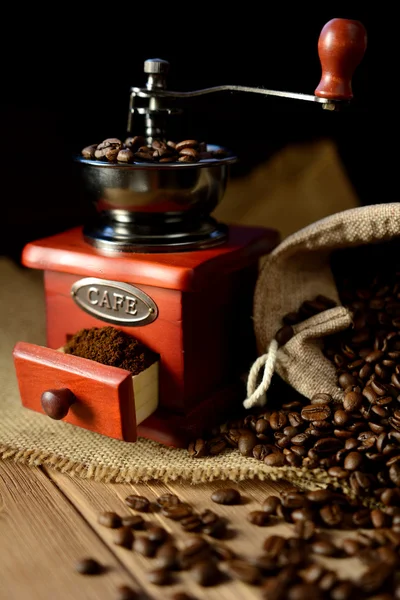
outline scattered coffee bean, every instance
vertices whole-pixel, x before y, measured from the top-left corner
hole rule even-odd
[[[139,596],[137,592],[130,587],[128,586],[123,585],[118,587],[117,592],[116,600],[138,600]]]
[[[112,512],[102,512],[98,517],[98,522],[99,524],[112,529],[119,528],[121,525],[121,518],[116,513]]]
[[[135,495],[131,495],[125,498],[125,503],[131,508],[137,511],[142,512],[147,512],[149,509],[150,503],[148,499],[142,496]]]
[[[122,526],[126,527],[130,527],[130,528],[135,530],[139,530],[144,528],[145,522],[143,518],[139,515],[129,515],[121,517],[121,522]]]
[[[156,501],[157,503],[160,507],[177,505],[181,503],[180,499],[174,494],[168,493],[166,493],[158,497]]]
[[[171,581],[171,573],[166,569],[160,568],[150,570],[147,574],[147,578],[149,582],[155,585],[168,585]]]
[[[103,567],[94,559],[90,558],[86,558],[78,561],[75,565],[75,569],[78,573],[86,575],[92,575],[99,574],[103,572]]]
[[[133,540],[134,538],[131,527],[122,527],[114,531],[113,538],[113,543],[120,546],[130,549],[132,548]]]
[[[268,514],[264,511],[256,510],[258,511],[253,511],[248,514],[247,518],[249,522],[258,526],[265,526],[269,524],[270,524],[270,518]]]
[[[221,575],[219,570],[215,563],[211,561],[202,561],[193,565],[190,572],[195,582],[204,587],[212,586],[216,584],[219,580]]]
[[[219,504],[230,505],[241,504],[241,496],[239,491],[233,488],[222,488],[213,492],[211,496],[212,501]]]
[[[277,510],[278,506],[280,506],[281,502],[280,498],[276,496],[268,496],[264,501],[262,505],[262,510],[265,512],[269,515],[275,515]]]
[[[161,513],[168,518],[174,520],[181,520],[188,517],[193,513],[192,509],[189,505],[184,503],[182,503],[175,505],[167,505],[162,508]]]
[[[168,534],[166,530],[162,527],[154,525],[150,525],[147,529],[147,536],[150,541],[155,543],[156,544],[160,544],[167,540],[168,536]]]
[[[144,556],[149,557],[153,557],[156,551],[157,545],[153,542],[151,542],[147,536],[142,536],[138,537],[135,537],[133,544],[133,550]]]
[[[247,584],[254,585],[258,584],[261,580],[261,573],[259,569],[255,566],[249,563],[244,560],[236,560],[227,561],[225,570],[233,579],[237,579]]]

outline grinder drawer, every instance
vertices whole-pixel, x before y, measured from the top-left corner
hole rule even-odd
[[[54,418],[98,433],[110,437],[131,442],[136,441],[137,435],[136,426],[156,410],[158,402],[158,361],[143,372],[134,376],[126,370],[101,364],[91,360],[64,353],[60,351],[24,342],[18,342],[13,351],[14,362],[22,404],[26,407]]]

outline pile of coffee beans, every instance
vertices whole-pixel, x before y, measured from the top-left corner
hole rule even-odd
[[[214,586],[230,579],[254,586],[259,586],[262,597],[268,600],[343,600],[360,599],[388,600],[400,598],[400,578],[397,571],[400,566],[400,517],[389,526],[388,516],[378,509],[370,510],[334,490],[322,489],[305,492],[293,487],[279,496],[268,496],[258,510],[247,513],[249,522],[266,527],[285,522],[293,528],[292,536],[286,537],[272,533],[267,535],[260,549],[256,548],[253,556],[242,556],[220,542],[216,542],[204,527],[197,535],[190,535],[178,540],[163,528],[149,520],[145,521],[140,515],[119,516],[115,513],[101,513],[98,518],[99,523],[118,532],[117,526],[137,516],[130,529],[130,542],[122,547],[152,559],[152,567],[147,573],[148,582],[158,586],[166,586],[176,583],[179,572],[187,571],[194,582],[204,587]],[[148,501],[147,512],[159,511],[169,518],[183,522],[189,505],[173,494],[163,494],[153,505]],[[366,567],[359,580],[341,579],[336,572],[324,566],[321,556],[340,560],[349,557],[357,557]],[[241,493],[232,488],[221,488],[211,494],[211,501],[229,506],[242,503]],[[99,574],[105,570],[93,560],[87,558],[76,565],[76,570],[83,574]],[[356,526],[365,529],[340,540],[332,535],[334,530],[351,530]],[[119,591],[118,600],[136,598],[136,592],[123,585]],[[132,498],[140,498],[135,509],[142,512],[143,496],[128,496],[127,506],[132,507]],[[170,600],[194,600],[193,596],[179,591]],[[207,522],[214,513],[208,509],[200,517]],[[256,513],[265,517],[262,523],[252,517]],[[176,509],[172,517],[167,509]],[[190,507],[192,516],[197,513]],[[138,535],[138,528],[145,531]],[[178,514],[179,506],[183,510]]]
[[[98,144],[94,144],[84,148],[81,153],[84,158],[89,159],[96,159],[102,161],[126,163],[155,162],[162,164],[175,162],[184,163],[194,163],[213,158],[226,158],[227,152],[222,149],[208,151],[206,143],[191,139],[181,141],[177,143],[172,141],[154,140],[151,145],[147,145],[145,138],[141,136],[135,136],[126,138],[124,143],[117,138],[109,138]]]

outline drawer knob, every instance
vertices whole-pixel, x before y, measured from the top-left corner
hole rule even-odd
[[[76,400],[76,398],[70,390],[66,388],[54,389],[43,392],[41,399],[41,404],[44,411],[50,418],[57,420],[63,419],[68,413],[70,407]]]

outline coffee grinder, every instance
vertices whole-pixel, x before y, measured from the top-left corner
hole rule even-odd
[[[210,216],[222,198],[227,184],[229,166],[237,158],[215,146],[209,147],[212,157],[196,163],[112,163],[75,157],[85,184],[96,205],[98,217],[91,223],[30,243],[24,248],[22,261],[25,266],[43,270],[46,301],[47,348],[19,342],[14,349],[15,365],[23,406],[101,434],[132,442],[139,435],[169,445],[182,446],[222,419],[234,404],[244,399],[243,377],[255,356],[251,317],[253,293],[260,257],[270,252],[279,242],[279,233],[273,229],[220,224]],[[322,29],[318,46],[323,76],[313,95],[231,85],[226,85],[189,92],[175,92],[167,89],[168,62],[160,59],[145,60],[144,69],[147,79],[145,87],[131,87],[127,131],[133,132],[134,116],[144,115],[146,142],[165,138],[166,123],[175,110],[169,101],[225,91],[259,94],[315,103],[327,111],[339,109],[352,99],[351,78],[366,49],[366,34],[361,22],[334,18]],[[103,327],[110,324],[135,337],[159,355],[159,407],[139,425],[135,419],[135,399],[128,372],[62,353],[60,349],[73,334],[82,328]],[[42,400],[49,388],[53,393],[50,407]]]

